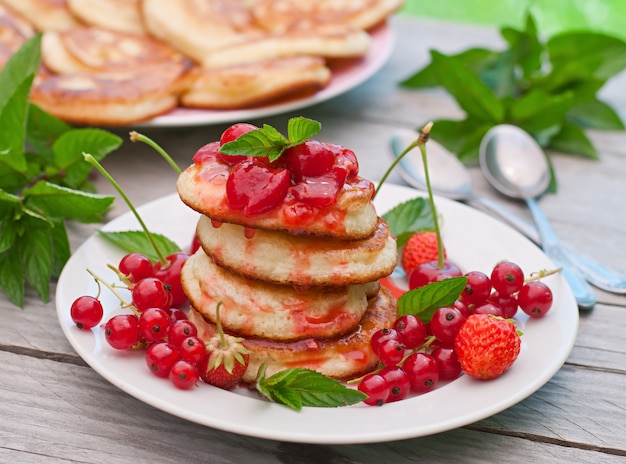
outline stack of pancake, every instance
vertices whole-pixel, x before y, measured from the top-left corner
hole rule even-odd
[[[32,100],[47,111],[69,122],[102,125],[126,125],[162,114],[178,107],[209,109],[236,109],[252,107],[283,99],[307,96],[327,86],[333,75],[329,59],[358,59],[368,52],[371,40],[369,32],[400,7],[403,0],[353,0],[347,3],[328,0],[0,0],[0,57],[5,46],[14,50],[16,44],[15,21],[25,22],[32,31],[20,35],[21,42],[36,32],[43,32],[42,57],[46,79],[34,86]]]
[[[250,362],[243,381],[254,382],[260,364],[265,364],[269,375],[286,368],[306,367],[333,378],[346,379],[370,371],[379,360],[370,348],[370,339],[376,330],[392,326],[397,310],[394,298],[377,281],[392,272],[397,263],[396,241],[384,220],[378,216],[371,201],[374,186],[360,177],[344,185],[337,202],[295,223],[284,207],[260,215],[248,216],[230,209],[225,192],[228,166],[217,161],[195,163],[182,173],[177,183],[178,192],[184,203],[202,214],[197,225],[196,236],[202,247],[189,258],[182,271],[182,285],[191,305],[190,317],[198,326],[204,339],[215,333],[216,305],[221,301],[220,322],[227,333],[243,337],[245,346],[251,351]]]

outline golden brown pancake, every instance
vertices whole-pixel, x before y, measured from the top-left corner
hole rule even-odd
[[[368,308],[363,318],[351,332],[334,339],[316,339],[312,338],[291,342],[280,342],[251,338],[244,340],[244,346],[251,351],[249,365],[243,377],[243,382],[255,382],[259,366],[266,364],[266,375],[270,376],[279,371],[290,368],[308,368],[337,379],[348,379],[371,371],[378,364],[378,358],[371,349],[370,341],[374,333],[383,328],[392,326],[397,314],[396,302],[387,289],[381,288],[378,294],[369,300]],[[196,324],[200,338],[207,339],[216,333],[215,325],[205,320],[202,315],[192,308],[189,313],[189,318]]]
[[[217,264],[245,277],[286,285],[311,286],[339,286],[360,284],[375,281],[392,273],[397,263],[396,239],[390,235],[389,227],[385,221],[380,218],[375,233],[363,240],[348,241],[332,240],[324,237],[308,236],[297,236],[280,232],[260,230],[248,230],[242,226],[226,223],[214,225],[208,217],[202,216],[198,223],[196,234],[204,250]]]
[[[29,39],[36,33],[31,26],[5,7],[0,6],[0,69],[2,69],[11,56]]]
[[[0,0],[0,4],[4,5],[18,14],[25,20],[29,22],[33,27],[39,31],[58,30],[66,30],[80,25],[80,23],[72,14],[69,10],[66,0]]]
[[[226,109],[236,109],[255,106],[290,96],[314,93],[327,85],[331,78],[331,72],[321,57],[292,57],[278,60],[269,60],[248,64],[212,69],[207,69],[197,66],[187,75],[185,88],[180,95],[181,106],[199,108]]]
[[[63,75],[53,75],[32,88],[31,100],[46,111],[68,122],[89,125],[126,125],[153,117],[171,110],[177,106],[178,85],[187,68],[187,64],[182,62],[152,64],[125,71],[95,73],[75,73]]]
[[[215,323],[215,310],[217,303],[221,301],[220,320],[225,330],[239,334],[243,336],[283,341],[314,337],[319,338],[329,338],[338,336],[352,330],[362,317],[368,306],[367,296],[378,292],[379,286],[377,282],[368,284],[340,287],[317,287],[299,291],[290,286],[272,284],[263,281],[243,278],[216,265],[202,250],[199,250],[189,258],[181,273],[181,280],[184,291],[192,306],[208,320]]]
[[[206,161],[201,163],[194,163],[182,172],[177,181],[177,190],[182,201],[193,209],[217,221],[232,223],[254,228],[282,231],[297,235],[315,235],[350,240],[359,240],[369,237],[374,231],[378,222],[378,216],[371,200],[374,192],[373,184],[361,178],[354,182],[344,185],[338,196],[336,204],[320,209],[311,209],[307,215],[297,204],[286,204],[266,213],[251,216],[247,216],[229,206],[226,195],[226,183],[228,175],[228,165],[215,161]]]
[[[67,0],[68,8],[73,15],[85,24],[111,30],[140,34],[146,34],[147,32],[144,25],[140,5],[140,0]]]

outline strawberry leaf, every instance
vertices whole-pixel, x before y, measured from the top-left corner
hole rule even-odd
[[[136,252],[144,254],[154,262],[158,261],[159,257],[143,231],[122,231],[110,232],[101,230],[97,232],[104,238],[116,245],[129,252]],[[179,246],[164,235],[153,233],[151,234],[157,245],[164,255],[168,255],[177,252],[181,251]]]
[[[430,231],[434,230],[434,223],[431,208],[426,198],[418,197],[400,204],[382,215],[389,225],[391,233],[397,238],[397,246],[400,247],[404,245],[410,236],[419,231]]]
[[[364,400],[367,396],[359,391],[348,387],[336,380],[325,376],[318,372],[304,368],[293,368],[280,371],[268,378],[265,377],[265,366],[261,365],[259,372],[256,387],[268,400],[284,405],[299,411],[305,406],[310,407],[339,407],[357,403]]]
[[[445,306],[452,306],[459,297],[467,283],[467,277],[462,276],[460,277],[454,277],[431,283],[405,293],[398,299],[398,315],[412,314],[420,318],[426,323],[430,321],[435,311],[439,308]]]

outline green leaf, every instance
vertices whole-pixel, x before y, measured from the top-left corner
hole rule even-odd
[[[91,164],[85,161],[83,153],[89,153],[98,161],[102,160],[106,155],[115,150],[121,145],[122,141],[120,137],[109,132],[100,129],[86,128],[81,129],[74,129],[63,133],[56,141],[53,145],[53,157],[55,165],[64,172],[64,182],[68,187],[75,188],[80,188],[93,168]]]
[[[24,149],[26,125],[26,111],[28,106],[25,100],[28,96],[30,91],[33,75],[23,81],[16,89],[12,96],[6,102],[0,112],[0,162],[21,173],[27,172],[27,164]]]
[[[20,257],[21,255],[20,243],[18,242],[12,247],[0,254],[0,286],[10,301],[20,308],[24,307],[25,283],[25,278],[24,271]]]
[[[288,123],[288,137],[290,145],[297,145],[305,141],[319,133],[321,129],[321,123],[304,117],[297,117],[289,119]]]
[[[97,232],[103,237],[112,243],[129,252],[136,252],[144,254],[154,262],[158,261],[159,257],[154,248],[143,231],[120,231],[110,232],[101,230]],[[164,235],[153,233],[151,234],[157,245],[164,255],[168,255],[177,252],[181,251],[179,246]]]
[[[339,407],[359,403],[368,397],[358,390],[353,389],[334,379],[329,378],[318,372],[304,368],[293,368],[280,371],[265,379],[265,366],[262,366],[259,371],[256,387],[268,400],[285,405],[295,410],[301,410],[303,406],[312,407]]]
[[[434,230],[434,223],[431,209],[427,199],[422,197],[418,197],[402,203],[396,206],[382,215],[389,225],[391,233],[397,238],[397,247],[403,246],[411,235],[418,231],[430,231]]]
[[[13,54],[4,66],[0,75],[0,109],[4,107],[9,99],[15,94],[15,90],[23,84],[25,80],[32,80],[39,68],[40,60],[40,49],[41,35],[39,34],[34,36],[22,45],[20,49]]]
[[[484,121],[501,122],[504,117],[504,108],[501,101],[495,96],[491,89],[466,67],[455,58],[447,56],[435,51],[431,51],[431,58],[439,82],[455,99],[459,105],[468,115]]]
[[[235,140],[227,143],[221,146],[220,152],[227,155],[239,155],[268,157],[271,161],[277,159],[288,146],[289,141],[273,127],[266,124],[261,128],[245,133]]]
[[[28,217],[26,220],[27,224],[26,232],[22,240],[23,246],[23,253],[24,273],[27,281],[37,292],[40,298],[44,302],[49,302],[49,284],[52,273],[52,252],[50,244],[52,225],[43,221]]]
[[[452,306],[459,297],[467,283],[467,277],[462,276],[445,279],[437,282],[430,283],[422,287],[404,293],[398,300],[398,315],[412,314],[417,316],[425,322],[429,322],[437,309],[444,306]]]
[[[44,215],[54,217],[62,217],[87,222],[101,221],[103,215],[110,207],[114,200],[113,196],[100,195],[88,193],[64,187],[44,181],[40,181],[23,192],[24,202],[30,209],[37,211]]]
[[[550,141],[548,148],[555,151],[570,153],[596,160],[599,159],[597,151],[582,129],[574,124],[566,121],[562,126],[560,131]]]
[[[71,250],[66,228],[64,222],[61,220],[53,220],[52,222],[54,226],[50,231],[51,259],[51,276],[56,279],[60,274],[65,264],[71,255]]]
[[[573,106],[567,114],[567,119],[577,125],[585,128],[609,130],[625,130],[624,123],[614,109],[606,103],[594,98],[593,100],[577,103]]]
[[[53,160],[53,156],[52,147],[55,141],[64,133],[72,129],[70,125],[51,115],[35,105],[31,104],[28,113],[26,141],[32,148],[38,156],[44,159],[47,164],[52,164]]]
[[[511,51],[515,56],[515,62],[518,63],[522,71],[523,77],[529,78],[541,69],[542,63],[542,54],[545,48],[539,39],[536,23],[532,15],[527,13],[525,26],[525,30],[521,31],[508,27],[503,27],[500,32],[502,36],[508,43]]]

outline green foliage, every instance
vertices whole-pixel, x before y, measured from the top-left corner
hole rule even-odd
[[[545,148],[594,159],[598,159],[598,153],[583,130],[588,129],[624,130],[624,123],[610,106],[597,98],[596,94],[608,80],[626,67],[626,41],[597,32],[564,32],[553,36],[545,41],[539,39],[534,18],[529,13],[523,31],[504,26],[500,32],[507,45],[503,51],[473,48],[451,56],[432,50],[431,63],[399,84],[404,87],[416,89],[441,86],[453,97],[467,115],[463,120],[435,120],[430,136],[466,162],[476,160],[481,139],[490,127],[502,123],[514,124],[526,130]]]
[[[467,277],[462,276],[460,277],[454,277],[431,283],[413,290],[404,293],[398,300],[398,315],[412,314],[418,317],[428,324],[434,313],[438,308],[446,306],[452,306],[459,297],[467,283]]]
[[[95,194],[95,189],[88,179],[91,167],[83,158],[82,152],[87,149],[100,159],[121,145],[120,137],[99,129],[75,129],[30,103],[30,90],[40,62],[40,36],[35,36],[10,58],[0,74],[0,286],[11,302],[23,308],[26,286],[31,285],[44,302],[49,301],[49,282],[59,275],[71,253],[64,221],[99,222],[112,204],[114,197]]]
[[[401,248],[412,235],[417,232],[430,231],[434,230],[434,224],[432,210],[426,198],[418,197],[413,199],[406,201],[396,206],[382,215],[389,225],[391,234],[395,236],[397,240],[397,246]]]

